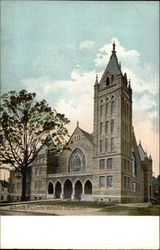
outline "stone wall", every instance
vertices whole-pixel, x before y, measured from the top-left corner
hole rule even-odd
[[[59,160],[59,165],[57,169],[57,173],[68,173],[69,169],[68,168],[69,158],[74,149],[78,147],[79,148],[84,152],[86,159],[86,165],[85,172],[92,172],[94,171],[93,158],[93,147],[92,143],[88,140],[79,127],[77,127],[71,137],[69,141],[69,144],[70,150],[66,150],[60,155]]]
[[[47,170],[47,158],[48,156],[46,152],[45,154],[38,156],[32,165],[31,180],[31,189],[30,200],[37,200],[44,199],[46,198],[47,186],[46,188]]]

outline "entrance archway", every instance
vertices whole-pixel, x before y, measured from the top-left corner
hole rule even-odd
[[[72,182],[68,179],[67,179],[64,184],[64,199],[71,199],[72,191],[73,193]]]
[[[90,180],[87,180],[84,187],[84,193],[87,194],[92,194],[92,184]]]
[[[78,179],[75,184],[75,199],[81,199],[82,189],[82,184]]]
[[[55,190],[55,198],[60,198],[61,193],[62,189],[61,184],[59,181],[56,183]]]
[[[54,191],[53,187],[53,183],[51,182],[49,182],[48,189],[48,194],[53,194],[53,189]]]

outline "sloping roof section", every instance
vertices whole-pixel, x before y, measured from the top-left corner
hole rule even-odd
[[[49,150],[54,148],[54,143],[52,138],[50,138],[50,145],[46,146],[48,145],[44,145],[39,152],[38,155],[39,156],[47,153],[48,148]]]
[[[132,137],[132,153],[133,151],[136,157],[136,161],[139,160],[137,161],[141,161],[141,160],[138,148],[136,139],[134,131],[134,127],[132,127],[131,135]]]
[[[87,139],[93,144],[93,135],[88,133],[88,132],[85,131],[80,128],[79,127],[80,130]]]
[[[147,154],[144,150],[141,144],[141,142],[139,142],[138,148],[141,160],[144,161],[144,158],[148,158],[148,155]]]
[[[74,135],[76,132],[77,131],[79,130],[86,138],[92,145],[93,143],[93,134],[91,134],[85,131],[79,127],[79,123],[77,120],[77,125],[74,131],[70,137],[69,141],[68,142],[72,141],[72,139]]]
[[[113,85],[115,81],[117,76],[120,74],[122,74],[121,68],[117,58],[115,48],[115,44],[113,44],[113,49],[112,54],[110,58],[109,62],[104,72],[100,81],[100,88],[103,87],[103,84],[106,78],[106,76],[109,72],[110,76],[111,74],[113,78],[113,83],[112,83]]]

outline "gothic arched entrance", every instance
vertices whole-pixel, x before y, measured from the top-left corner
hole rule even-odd
[[[61,183],[59,181],[56,183],[55,190],[55,198],[60,198],[60,197],[62,190]]]
[[[90,180],[87,180],[84,187],[84,193],[87,194],[92,194],[92,184]]]
[[[51,182],[49,182],[48,189],[48,194],[53,194],[53,189],[54,191],[53,187],[53,183]]]
[[[64,199],[71,199],[72,191],[73,193],[72,182],[68,179],[67,179],[64,184]]]
[[[82,184],[78,179],[75,184],[75,199],[81,199],[82,189]]]

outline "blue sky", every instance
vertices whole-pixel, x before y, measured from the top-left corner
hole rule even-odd
[[[133,97],[133,119],[137,140],[142,140],[145,149],[150,153],[154,159],[154,169],[157,173],[158,159],[158,94],[159,46],[159,23],[158,2],[128,2],[116,2],[112,1],[108,2],[74,1],[69,2],[51,1],[2,1],[1,6],[1,87],[2,92],[14,89],[18,90],[25,88],[29,91],[36,91],[39,98],[45,98],[49,103],[60,111],[65,113],[71,120],[70,131],[72,131],[76,123],[76,119],[80,121],[80,126],[88,131],[92,132],[93,110],[93,87],[96,73],[100,78],[107,63],[111,52],[111,45],[114,39],[116,43],[117,56],[121,62],[123,74],[125,71],[131,79],[132,88],[134,92]]]

